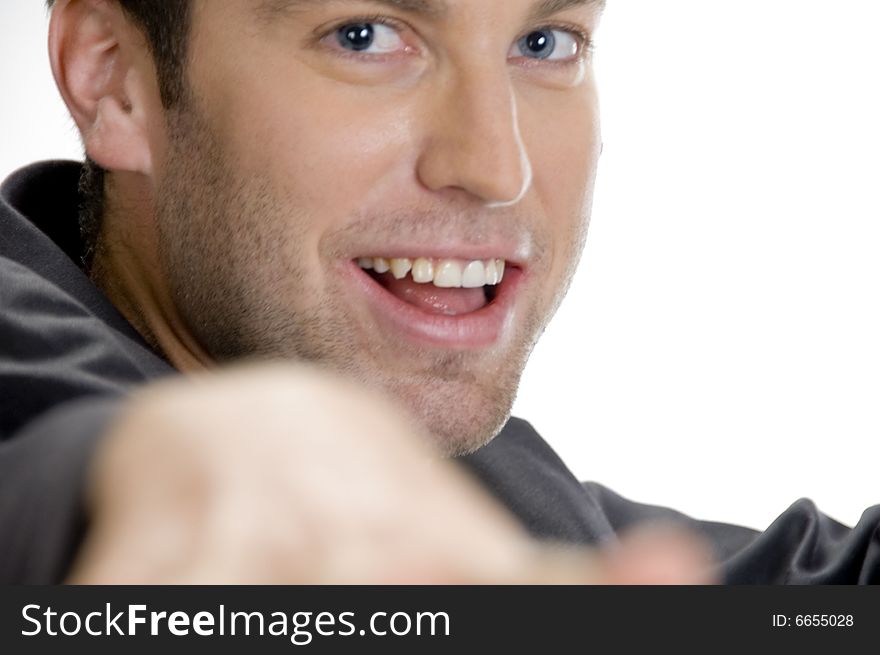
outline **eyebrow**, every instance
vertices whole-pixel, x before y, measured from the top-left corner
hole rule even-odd
[[[449,6],[446,0],[362,0],[369,3],[387,6],[403,12],[438,17],[449,13]],[[533,7],[529,15],[530,20],[534,21],[543,19],[572,8],[591,6],[599,10],[604,9],[605,0],[543,0]],[[269,21],[281,13],[307,9],[311,5],[315,5],[344,2],[348,0],[263,0],[258,10],[261,15]]]
[[[446,0],[362,0],[368,3],[382,5],[404,12],[431,16],[444,14],[448,12],[448,5]],[[281,13],[292,13],[307,9],[311,6],[323,5],[335,3],[337,4],[352,0],[263,0],[258,9],[258,13],[265,18],[270,19]]]

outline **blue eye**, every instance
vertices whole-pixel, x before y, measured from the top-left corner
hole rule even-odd
[[[566,30],[548,29],[533,30],[518,40],[514,46],[511,55],[515,57],[522,57],[541,60],[559,60],[570,59],[578,55],[580,44],[575,35]]]
[[[356,51],[362,51],[368,48],[372,45],[374,38],[374,30],[372,24],[358,24],[348,25],[342,28],[337,31],[337,39],[340,45],[345,48]]]
[[[336,30],[336,40],[341,47],[351,51],[372,54],[385,54],[407,48],[396,30],[390,26],[379,23],[362,22],[345,25]]]
[[[519,40],[518,45],[520,52],[525,56],[541,59],[546,59],[555,51],[556,39],[552,31],[548,31],[536,31],[530,33]]]

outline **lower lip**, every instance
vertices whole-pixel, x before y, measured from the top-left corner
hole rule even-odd
[[[361,293],[380,328],[422,346],[426,345],[448,349],[472,350],[490,347],[499,341],[512,317],[516,291],[522,282],[524,275],[521,269],[510,266],[506,268],[502,282],[496,286],[495,299],[477,311],[453,316],[429,313],[406,303],[387,291],[354,261],[343,264],[343,272]]]

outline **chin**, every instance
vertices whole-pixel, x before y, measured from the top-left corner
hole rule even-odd
[[[465,383],[456,381],[435,379],[424,384],[395,385],[391,392],[403,405],[431,439],[435,448],[446,458],[470,454],[490,442],[500,431],[508,420],[515,396],[516,384],[483,384],[473,381]]]

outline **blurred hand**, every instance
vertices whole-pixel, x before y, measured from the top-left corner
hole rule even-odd
[[[103,584],[280,584],[511,583],[696,584],[709,582],[707,550],[692,537],[668,530],[641,534],[607,552],[542,546],[528,537],[514,519],[453,464],[439,458],[415,426],[386,400],[354,384],[306,367],[266,366],[224,372],[154,385],[133,398],[102,444],[92,465],[88,496],[90,529],[68,582]]]

